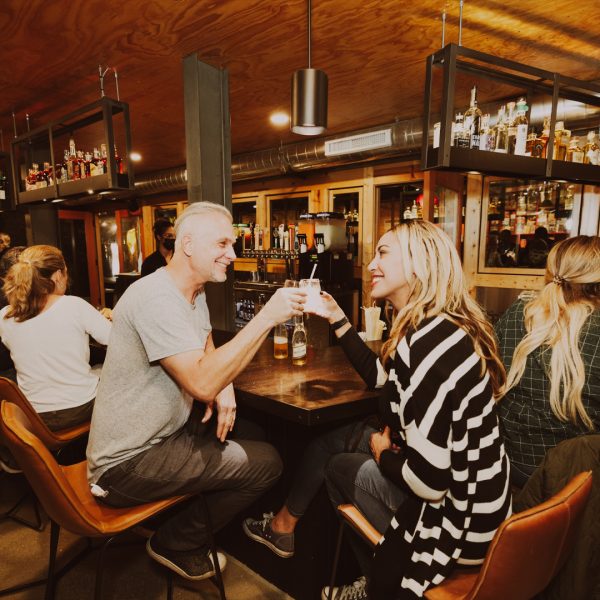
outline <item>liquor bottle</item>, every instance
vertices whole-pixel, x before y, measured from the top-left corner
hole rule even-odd
[[[93,147],[93,153],[91,159],[90,166],[90,170],[91,176],[94,176],[102,174],[102,167],[101,162],[100,153],[97,147]]]
[[[579,146],[578,139],[579,138],[573,137],[570,141],[566,156],[566,160],[569,162],[579,163],[583,163],[585,155],[583,149]]]
[[[506,120],[506,108],[503,104],[498,112],[498,119],[494,129],[495,142],[494,151],[501,153],[508,153],[508,142]]]
[[[107,163],[107,153],[106,144],[102,143],[100,148],[102,165],[102,171],[103,173],[107,173],[108,166]]]
[[[545,116],[543,121],[543,125],[542,132],[540,138],[541,142],[543,146],[542,158],[547,158],[548,149],[547,149],[549,137],[550,127],[550,116]]]
[[[530,156],[536,158],[542,158],[544,151],[545,146],[543,139],[536,134],[535,129],[532,128],[528,136],[526,143],[526,150],[525,155]]]
[[[118,153],[116,145],[114,147],[116,165],[117,167],[117,173],[122,174],[123,172],[123,167],[122,160]]]
[[[279,359],[283,359],[288,357],[288,337],[287,330],[285,324],[278,324],[274,329],[274,358]]]
[[[45,178],[44,177],[43,170],[39,168],[39,164],[35,163],[33,165],[36,175],[36,188],[42,188],[47,186],[47,183]]]
[[[61,181],[64,182],[71,180],[73,174],[72,169],[72,165],[69,158],[69,150],[65,148],[63,156],[62,171],[62,176]]]
[[[555,160],[560,160],[564,161],[566,156],[566,145],[562,138],[564,133],[564,121],[557,121],[555,127],[553,158]]]
[[[508,102],[507,105],[508,113],[506,121],[507,127],[507,153],[514,154],[515,143],[516,139],[517,128],[515,110],[516,102]]]
[[[464,114],[464,131],[468,132],[469,136],[470,148],[476,149],[480,149],[480,133],[482,126],[482,111],[478,108],[476,96],[477,90],[476,86],[473,86],[471,93],[470,105]]]
[[[53,185],[53,174],[52,169],[49,162],[44,162],[43,175],[44,180],[46,186],[50,186]]]
[[[584,147],[584,164],[589,164],[596,165],[600,164],[600,148],[596,142],[596,135],[594,131],[589,131],[587,135],[587,142]]]
[[[479,137],[479,149],[485,151],[490,150],[490,142],[492,138],[491,134],[490,125],[490,115],[491,114],[487,113],[481,117],[481,125]]]
[[[294,318],[294,328],[292,336],[292,363],[297,366],[301,366],[307,363],[307,338],[303,320],[303,316],[298,316]]]
[[[87,152],[86,152],[84,156],[85,159],[84,164],[85,169],[86,177],[91,177],[92,173],[91,172],[92,157],[91,153]]]
[[[516,129],[515,137],[514,154],[517,155],[526,155],[527,150],[526,146],[527,146],[528,123],[527,114],[528,107],[524,98],[520,98],[516,107],[516,116],[514,122]]]
[[[86,178],[85,162],[84,155],[83,151],[79,150],[77,152],[77,165],[74,169],[75,174],[75,178],[83,179]],[[77,178],[77,172],[80,175]]]
[[[0,202],[4,201],[6,199],[7,191],[7,179],[3,172],[0,169]]]
[[[460,148],[469,148],[470,144],[470,133],[465,127],[462,114],[458,113],[456,117],[454,133],[454,146]]]

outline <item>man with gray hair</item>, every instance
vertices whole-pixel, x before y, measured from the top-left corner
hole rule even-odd
[[[236,426],[236,405],[232,381],[248,364],[272,327],[302,313],[305,292],[291,287],[278,290],[255,318],[228,343],[218,348],[214,346],[204,288],[206,282],[225,282],[229,265],[235,260],[232,218],[226,207],[202,201],[187,208],[177,220],[175,252],[169,264],[128,287],[113,312],[113,326],[93,412],[88,448],[88,477],[93,494],[101,501],[120,508],[181,494],[204,493],[215,528],[220,528],[273,484],[281,473],[281,462],[276,450],[265,442],[243,439],[242,422]],[[215,575],[199,499],[188,503],[161,525],[148,541],[147,550],[152,558],[188,579],[199,580]],[[225,557],[219,553],[219,565],[224,569]],[[236,441],[225,440],[232,431]]]

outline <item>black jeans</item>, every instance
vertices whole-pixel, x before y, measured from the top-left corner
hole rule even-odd
[[[186,426],[168,438],[137,456],[110,469],[96,483],[109,494],[101,501],[116,507],[130,506],[181,494],[204,493],[206,499],[213,527],[218,530],[275,483],[281,474],[282,464],[277,451],[265,442],[246,439],[227,440],[224,444],[215,437],[215,423],[200,424],[200,411],[195,407]],[[200,500],[193,500],[184,504],[158,528],[155,535],[158,543],[169,549],[182,551],[196,549],[206,545],[207,537]],[[234,430],[235,438],[256,437],[256,431],[249,433],[250,425],[240,420]]]

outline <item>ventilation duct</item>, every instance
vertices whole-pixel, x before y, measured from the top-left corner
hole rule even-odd
[[[234,155],[232,159],[232,181],[239,181],[278,176],[330,167],[359,164],[370,161],[419,156],[422,140],[422,117],[412,119],[327,137],[308,140],[275,148]],[[147,195],[170,191],[186,190],[187,184],[186,167],[179,167],[135,177],[136,195]],[[570,129],[596,129],[600,107],[586,106],[574,102],[560,100],[556,118],[568,124]],[[550,114],[551,105],[548,99],[535,99],[530,121],[539,128],[543,115]],[[498,100],[492,104],[479,106],[483,112],[493,112],[503,100]],[[366,140],[371,141],[373,145],[360,146]],[[334,154],[330,152],[331,147],[339,149]],[[388,146],[387,135],[392,140]],[[433,117],[432,122],[440,118]]]
[[[239,181],[278,176],[317,169],[362,163],[369,161],[414,156],[420,151],[422,131],[422,118],[416,118],[409,120],[361,130],[346,134],[304,141],[275,148],[234,155],[232,159],[232,181]],[[149,195],[163,192],[184,190],[187,186],[186,167],[177,167],[172,169],[136,176],[135,187],[136,195]],[[355,140],[354,147],[334,154],[327,154],[326,145],[348,144],[348,140]],[[376,139],[378,143],[360,144],[360,140],[367,141]]]

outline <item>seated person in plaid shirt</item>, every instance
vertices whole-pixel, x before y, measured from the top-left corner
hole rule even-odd
[[[549,253],[546,270],[546,284],[539,294],[529,301],[517,300],[498,321],[495,328],[503,361],[508,373],[505,396],[499,405],[506,446],[511,463],[512,481],[522,487],[543,458],[547,450],[570,438],[600,431],[600,238],[596,236],[579,236],[559,242]]]

